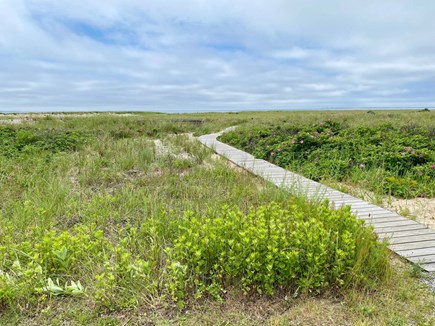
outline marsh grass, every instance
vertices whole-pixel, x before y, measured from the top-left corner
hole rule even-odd
[[[294,287],[278,290],[266,296],[238,287],[235,283],[218,293],[222,300],[219,305],[211,292],[195,299],[192,292],[184,303],[185,309],[181,310],[163,287],[165,279],[178,276],[165,274],[166,252],[180,233],[179,223],[187,210],[199,217],[206,216],[212,221],[221,215],[223,206],[235,207],[244,215],[253,209],[275,202],[281,208],[304,207],[306,214],[317,209],[317,203],[307,203],[304,197],[297,197],[245,172],[230,168],[224,159],[213,159],[212,152],[188,135],[218,131],[232,125],[253,123],[252,116],[258,121],[291,119],[300,120],[317,118],[312,114],[250,114],[241,114],[179,115],[141,114],[129,116],[101,115],[85,117],[54,116],[35,118],[31,126],[13,125],[18,130],[54,130],[58,135],[76,132],[84,139],[77,147],[51,151],[33,145],[11,157],[0,156],[0,269],[14,270],[13,278],[23,283],[18,286],[6,277],[0,285],[0,293],[8,299],[0,301],[0,320],[2,324],[115,324],[166,323],[187,324],[287,324],[293,322],[304,324],[321,324],[323,314],[337,315],[335,323],[355,322],[386,325],[392,320],[402,320],[407,323],[429,324],[433,317],[427,307],[433,303],[433,295],[418,283],[402,262],[398,262],[385,280],[377,280],[371,288],[349,286],[343,289],[336,288],[299,294]],[[47,276],[58,282],[63,292],[74,282],[80,281],[85,287],[84,293],[76,295],[55,295],[47,291]],[[156,138],[170,151],[163,153],[156,146]],[[395,302],[399,296],[405,305],[398,307]],[[192,123],[187,119],[202,119],[202,123]],[[34,262],[43,261],[42,270]],[[311,310],[318,302],[321,308]],[[34,293],[35,286],[41,290],[38,294]]]

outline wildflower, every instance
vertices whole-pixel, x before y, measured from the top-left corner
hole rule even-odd
[[[320,127],[323,127],[324,125],[324,123],[322,121],[320,124]]]
[[[366,168],[365,167],[365,164],[362,163],[358,166],[362,169]]]
[[[295,142],[295,139],[292,139],[291,143],[294,144],[295,144],[296,140]]]
[[[270,152],[270,156],[274,156],[276,154],[273,152],[274,151]]]
[[[281,153],[282,151],[281,147],[280,149],[279,147],[277,150],[278,153]]]
[[[304,142],[304,140],[302,140],[301,139],[300,144],[303,144]]]
[[[433,163],[432,168],[435,169],[435,164],[434,165]]]

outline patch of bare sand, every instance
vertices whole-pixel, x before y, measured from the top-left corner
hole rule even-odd
[[[385,207],[395,211],[400,214],[414,219],[418,222],[426,225],[430,228],[435,229],[435,198],[426,198],[404,199],[391,198],[391,199],[385,202]]]
[[[20,118],[4,119],[0,118],[0,124],[4,124],[13,125],[25,123],[34,123],[34,120],[30,118]]]
[[[170,144],[162,142],[163,141],[159,139],[155,139],[154,142],[156,156],[170,156],[175,159],[185,159],[183,160],[193,159],[192,155],[184,151],[179,152],[177,153],[173,146]]]

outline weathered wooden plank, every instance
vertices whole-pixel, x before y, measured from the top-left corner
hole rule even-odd
[[[252,165],[255,165],[266,164],[267,162],[263,160],[254,158],[255,159],[251,160],[248,162],[246,163],[252,163]]]
[[[400,216],[393,216],[391,217],[382,218],[374,219],[370,218],[365,220],[366,223],[371,223],[371,224],[375,223],[379,225],[382,224],[393,222],[408,221],[410,220]]]
[[[377,233],[380,238],[389,238],[400,239],[407,238],[410,236],[415,236],[422,235],[433,234],[433,230],[430,230],[426,228],[422,229],[414,230],[407,231],[403,231],[383,232],[378,231]]]
[[[238,150],[232,147],[228,146],[216,145],[214,149],[217,153],[222,154],[224,153],[233,151],[234,152],[238,151]]]
[[[280,171],[276,171],[276,173],[270,173],[270,171],[266,171],[262,170],[258,172],[260,172],[262,177],[267,178],[280,177],[282,177],[288,174],[286,172],[285,170]]]
[[[394,244],[416,243],[419,242],[423,241],[434,240],[435,242],[435,232],[431,232],[431,233],[417,235],[409,236],[402,237],[392,238],[389,239],[389,243],[393,245]]]
[[[307,185],[305,182],[296,176],[289,175],[287,174],[283,174],[285,175],[275,176],[266,176],[268,175],[263,176],[263,178],[271,180],[285,178],[287,183],[287,185],[292,186],[292,185],[303,186],[305,190],[306,189],[311,189],[315,188],[315,187]]]
[[[235,162],[239,162],[245,164],[247,164],[255,161],[252,158],[252,157],[245,155],[240,155],[238,153],[236,157],[232,156],[230,161]]]
[[[315,192],[319,193],[320,192],[324,193],[324,189],[319,185],[314,184],[308,185],[306,184],[304,185],[306,190],[308,191],[306,192]]]
[[[227,147],[220,146],[215,148],[215,150],[221,154],[233,154],[237,155],[239,152],[239,154],[252,155],[247,153],[232,147]]]
[[[400,216],[394,215],[382,215],[375,217],[371,216],[367,216],[355,215],[360,219],[361,219],[365,221],[373,221],[386,219],[390,218],[394,219],[393,218],[401,217]]]
[[[260,166],[255,166],[257,167],[253,167],[252,170],[255,171],[263,176],[278,176],[286,173],[286,170],[285,170],[281,168],[276,168]]]
[[[400,217],[399,215],[395,214],[388,214],[386,213],[384,214],[370,215],[358,213],[355,214],[354,212],[354,215],[362,219],[367,220],[375,220],[380,219],[391,218]]]
[[[254,161],[250,162],[251,163],[253,164],[248,166],[250,167],[262,167],[269,166],[269,163],[263,160],[259,159],[255,159]]]
[[[385,211],[381,211],[371,212],[370,213],[366,212],[354,212],[351,208],[351,212],[355,215],[360,217],[364,217],[366,219],[375,219],[379,218],[394,217],[399,215],[392,213],[389,214],[389,213]]]
[[[249,160],[244,158],[240,158],[240,159],[231,160],[231,162],[232,162],[244,168],[244,167],[247,163]]]
[[[435,255],[433,254],[431,255],[420,256],[412,257],[405,257],[405,258],[414,263],[420,264],[424,264],[435,263]]]
[[[241,151],[236,152],[232,151],[227,151],[229,152],[224,152],[224,155],[228,154],[230,160],[236,160],[240,158],[246,158],[253,162],[255,161],[255,157],[251,155],[244,152],[239,152]]]
[[[256,161],[258,164],[258,166],[260,166],[265,169],[265,168],[272,167],[285,170],[284,169],[275,165],[271,164],[271,163],[264,160],[260,160]]]
[[[344,203],[341,204],[331,204],[330,206],[335,209],[343,208],[348,206],[350,206]]]
[[[407,243],[399,244],[393,244],[389,245],[389,248],[395,251],[410,250],[420,249],[429,248],[433,248],[435,254],[435,239],[431,240],[423,241]]]
[[[350,199],[354,199],[363,200],[361,199],[348,194],[342,193],[344,194],[350,198]]]
[[[364,220],[365,221],[373,221],[380,220],[380,221],[388,219],[392,219],[400,217],[399,215],[386,215],[372,216],[368,216],[364,215],[354,214],[356,216],[360,219]]]
[[[352,212],[351,205],[350,203],[341,202],[337,203],[333,202],[330,204],[336,207],[349,207],[351,212],[353,213],[351,214],[357,215],[356,213]]]
[[[349,199],[350,200],[354,199],[356,200],[360,200],[362,199],[355,198],[349,195],[336,190],[332,189],[328,187],[327,186],[328,190],[328,194],[332,196],[330,197],[338,196]]]
[[[416,223],[412,221],[404,219],[400,219],[402,220],[392,221],[386,221],[379,223],[375,220],[364,220],[364,222],[368,225],[372,225],[376,228],[374,229],[379,229],[398,226],[412,225],[416,225]]]
[[[435,272],[435,263],[431,263],[427,264],[421,264],[420,267],[428,272]]]
[[[273,181],[269,181],[271,182],[279,187],[282,187],[283,181],[275,180]]]
[[[403,220],[390,222],[380,223],[379,224],[372,220],[373,221],[366,221],[366,224],[373,225],[375,229],[379,229],[392,227],[396,227],[415,226],[415,225],[420,226],[420,224],[413,222],[415,221],[407,220]]]
[[[379,207],[377,208],[372,208],[365,210],[356,210],[352,208],[351,207],[351,211],[355,211],[355,214],[376,216],[387,215],[387,216],[394,215],[400,215],[396,213]]]
[[[393,241],[398,241],[402,242],[404,241],[409,242],[407,241],[410,237],[415,236],[431,236],[433,235],[433,231],[428,229],[419,229],[417,230],[405,231],[393,232],[381,233],[377,232],[377,234],[380,240],[386,240],[391,243]]]
[[[286,188],[289,189],[299,189],[302,187],[296,183],[292,182],[286,177],[282,177],[284,178],[266,179],[272,182],[279,181],[281,181],[281,185]]]
[[[286,180],[286,185],[290,187],[298,187],[306,189],[308,188],[307,185],[303,184],[305,183],[297,177],[287,177]]]
[[[366,213],[362,212],[362,213],[357,212],[353,213],[358,216],[369,218],[387,217],[392,216],[397,216],[398,214],[392,212],[386,211],[385,212],[373,213]]]
[[[416,224],[402,226],[386,227],[381,227],[377,228],[375,225],[374,228],[376,233],[386,233],[390,232],[409,231],[414,230],[425,229],[426,227],[422,225],[416,223]]]
[[[297,181],[297,176],[293,176],[293,175],[286,173],[288,174],[284,174],[279,176],[268,176],[264,177],[267,178],[271,180],[277,179],[284,178],[290,182],[290,181],[293,182]]]
[[[285,176],[284,178],[277,179],[279,178],[273,179],[265,179],[273,183],[279,183],[280,185],[280,187],[285,188],[289,190],[292,190],[290,189],[294,188],[292,184],[288,182],[288,180]]]
[[[378,206],[372,205],[366,202],[362,201],[358,202],[352,203],[352,208],[362,212],[374,210],[374,209],[376,210],[383,209]]]
[[[371,215],[362,215],[365,219],[370,220],[381,220],[385,219],[402,218],[408,220],[410,220],[400,215],[395,213],[390,213],[392,214],[385,213],[387,214]]]
[[[391,212],[380,207],[364,206],[359,206],[361,207],[355,206],[359,204],[354,204],[352,203],[351,205],[352,211],[360,213],[368,213],[366,214],[372,213],[377,214],[375,213],[385,212],[383,213]]]
[[[402,256],[405,257],[428,256],[426,255],[435,255],[435,247],[430,247],[432,248],[415,249],[405,250],[397,250],[396,252]]]
[[[351,207],[351,211],[356,213],[358,214],[377,215],[378,215],[390,213],[396,214],[395,213],[385,210],[384,210],[381,208],[379,208],[373,207],[365,209],[361,209],[355,208],[352,204]]]
[[[350,206],[351,204],[346,201],[342,200],[332,200],[326,195],[324,196],[327,198],[324,198],[329,200],[327,201],[329,201],[331,205],[340,206]]]

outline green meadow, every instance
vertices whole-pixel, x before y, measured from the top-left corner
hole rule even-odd
[[[373,232],[354,217],[348,208],[330,210],[327,202],[311,202],[280,189],[230,164],[199,143],[194,137],[238,125],[236,130],[222,136],[223,141],[308,177],[340,188],[359,187],[380,196],[394,196],[400,198],[435,197],[435,114],[431,111],[316,111],[312,112],[258,112],[167,115],[155,113],[107,114],[60,114],[0,115],[0,325],[7,325],[198,325],[434,325],[435,295],[425,284],[426,274],[390,253]]]

